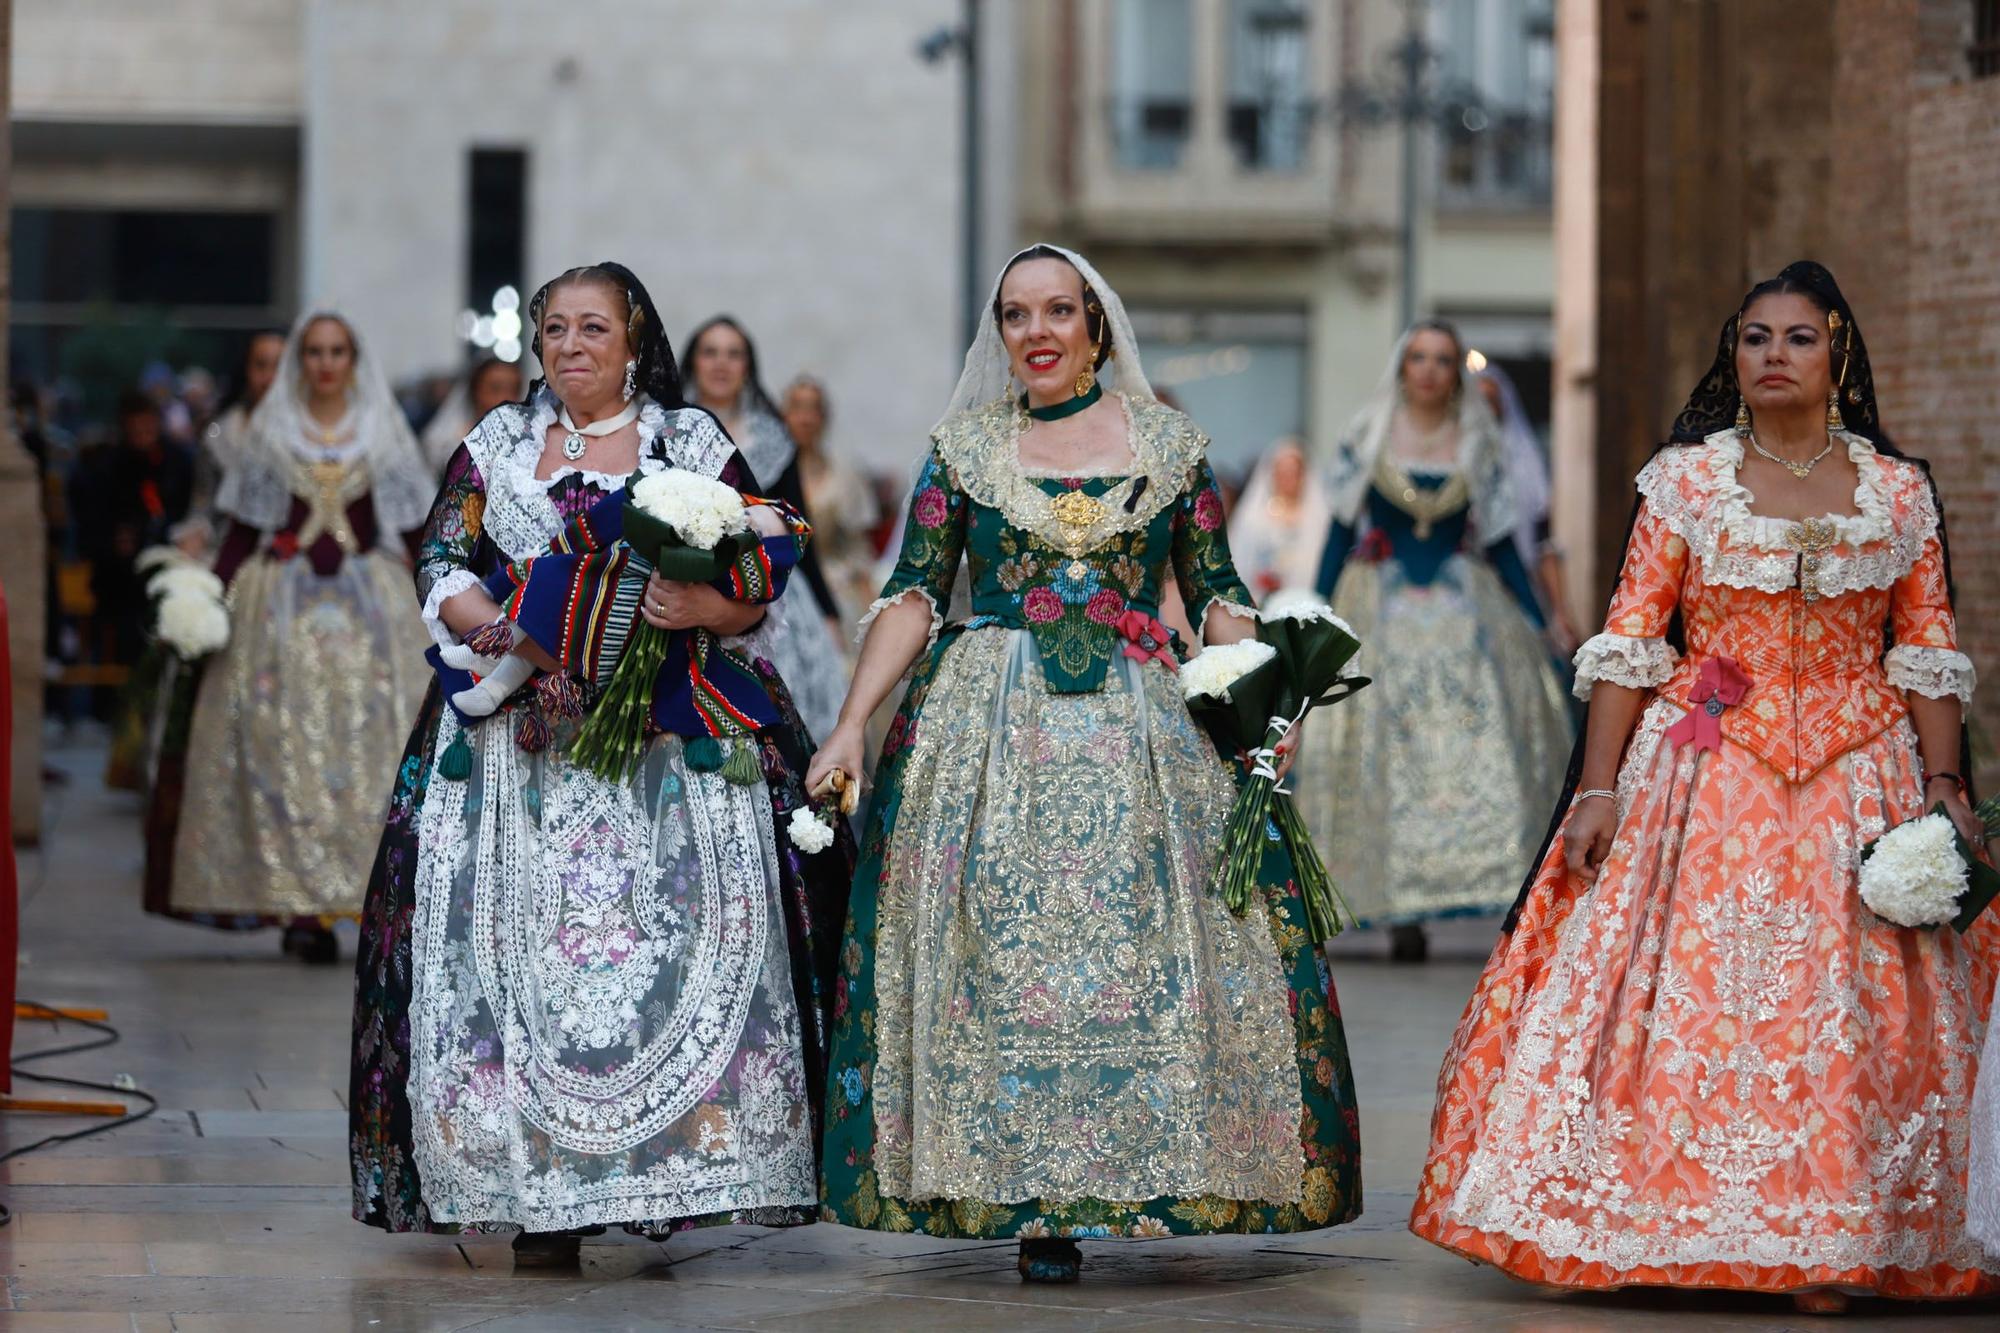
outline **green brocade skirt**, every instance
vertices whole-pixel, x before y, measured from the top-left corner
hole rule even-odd
[[[1347,1223],[1361,1212],[1357,1110],[1339,1006],[1281,843],[1267,843],[1262,869],[1264,920],[1229,919],[1206,885],[1231,787],[1163,668],[1120,660],[1101,695],[1049,695],[1026,633],[989,629],[947,634],[919,665],[885,744],[843,938],[821,1156],[821,1219],[852,1226],[956,1238],[1128,1238],[1307,1231]],[[1064,1180],[1065,1189],[944,1190],[945,1197],[911,1198],[883,1192],[888,1167],[913,1180],[911,1161],[943,1163],[932,1178],[978,1179],[986,1162],[1027,1163],[1011,1180]],[[1277,1182],[1271,1189],[1176,1188],[1172,1162],[1198,1162],[1209,1180]],[[929,833],[959,787],[982,788],[958,803],[965,843]],[[911,891],[912,862],[941,862],[944,888],[927,901]],[[1151,1079],[1131,1050],[1151,1044],[1175,1051]],[[896,839],[905,811],[921,824],[929,851]],[[1090,1190],[1077,1182],[1142,1179],[1158,1188]],[[1192,1065],[1208,1072],[1202,1091],[1180,1104]],[[948,1075],[926,1086],[907,1072],[921,1063]],[[1118,1170],[1154,1148],[1151,1173]],[[884,1042],[919,1055],[884,1065]],[[1046,1123],[1063,1151],[1046,1151],[1036,1126]],[[1213,1142],[1176,1156],[1176,1139]],[[1039,993],[1054,1011],[1012,1002]],[[1136,1037],[1120,1037],[1137,1001]]]

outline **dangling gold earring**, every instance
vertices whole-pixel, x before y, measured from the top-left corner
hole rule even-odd
[[[1751,416],[1745,399],[1740,394],[1735,419],[1735,428],[1738,433],[1748,433],[1751,429]]]
[[[1097,314],[1099,318],[1098,336],[1093,341],[1093,351],[1091,361],[1076,377],[1074,383],[1074,395],[1079,398],[1087,396],[1096,385],[1095,363],[1104,350],[1105,322],[1101,305],[1093,301],[1087,308],[1087,312]]]
[[[1839,400],[1851,362],[1852,331],[1837,311],[1829,311],[1828,316],[1829,332],[1842,334],[1841,371],[1838,379],[1829,391],[1826,425],[1829,431],[1842,431],[1846,429]]]

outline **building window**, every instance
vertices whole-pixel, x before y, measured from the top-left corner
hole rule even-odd
[[[1307,317],[1303,310],[1212,309],[1141,306],[1130,311],[1137,337],[1148,349],[1147,372],[1155,387],[1170,391],[1180,406],[1200,422],[1213,441],[1208,455],[1221,475],[1242,479],[1275,440],[1303,432],[1307,403]]]
[[[467,224],[467,306],[460,318],[462,336],[475,348],[510,362],[520,360],[525,339],[521,313],[526,257],[526,202],[528,159],[525,150],[481,148],[470,152]]]
[[[119,392],[131,386],[144,369],[160,361],[175,369],[198,365],[220,371],[233,364],[249,331],[282,322],[283,312],[277,304],[280,221],[274,212],[31,207],[13,209],[10,375],[24,381],[60,385],[89,419],[108,418]]]
[[[1445,203],[1458,206],[1545,207],[1552,185],[1554,56],[1554,20],[1550,0],[1447,0],[1436,8],[1434,38],[1441,52],[1441,79],[1467,106],[1442,129],[1441,194]]]
[[[1976,78],[1992,77],[2000,74],[2000,0],[1974,0],[1973,43],[1968,53],[1972,76]]]
[[[1120,166],[1142,169],[1170,169],[1179,165],[1191,133],[1194,80],[1194,57],[1192,0],[1118,0],[1114,15],[1111,113],[1117,162]]]
[[[116,307],[269,307],[273,299],[277,220],[271,213],[143,210],[46,209],[29,207],[14,210],[13,299],[25,305],[97,305]]]
[[[527,152],[515,149],[475,149],[470,152],[467,236],[468,285],[466,291],[469,306],[484,307],[501,287],[519,288],[524,279],[526,243]]]
[[[1302,166],[1314,108],[1309,96],[1306,54],[1311,23],[1300,0],[1231,0],[1229,8],[1229,91],[1227,133],[1239,163],[1248,169],[1295,170]]]

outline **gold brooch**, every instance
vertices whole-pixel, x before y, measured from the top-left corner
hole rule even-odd
[[[1817,576],[1822,566],[1822,555],[1837,543],[1837,531],[1833,522],[1820,518],[1809,518],[1791,524],[1787,531],[1787,542],[1800,555],[1799,582],[1803,600],[1809,603],[1818,600],[1821,594],[1817,585]]]
[[[1079,490],[1070,490],[1051,500],[1051,508],[1059,524],[1073,534],[1097,524],[1105,512],[1103,504],[1097,499]]]

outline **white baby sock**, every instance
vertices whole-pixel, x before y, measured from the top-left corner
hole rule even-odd
[[[452,695],[452,703],[460,712],[470,717],[485,717],[495,712],[508,697],[526,683],[536,669],[526,657],[517,653],[511,653],[498,661],[475,685]]]

